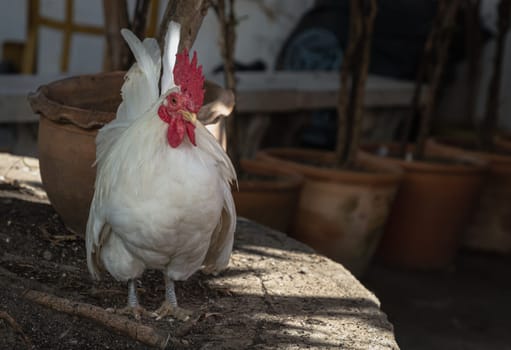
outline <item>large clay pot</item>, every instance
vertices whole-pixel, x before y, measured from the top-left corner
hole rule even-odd
[[[430,141],[427,146],[426,153],[427,161],[410,161],[389,157],[384,158],[387,163],[401,166],[404,170],[404,176],[390,215],[377,253],[386,263],[403,268],[427,270],[445,268],[452,262],[460,245],[462,234],[467,226],[469,217],[479,196],[487,164],[476,159],[460,155],[452,155],[432,146]],[[376,146],[367,146],[363,149],[376,152]],[[396,150],[398,146],[388,145],[384,149]]]
[[[464,244],[471,248],[485,251],[503,253],[511,253],[511,155],[500,153],[479,152],[468,149],[466,144],[458,142],[454,139],[443,139],[432,143],[431,146],[445,153],[457,155],[461,154],[468,155],[481,159],[489,163],[489,171],[487,172],[482,191],[477,207],[470,219],[470,223],[464,240]],[[497,145],[502,152],[507,146],[510,152],[511,147],[503,143]]]
[[[69,229],[74,232],[84,234],[90,206],[94,190],[95,170],[93,166],[95,159],[95,138],[99,129],[114,118],[117,108],[121,101],[120,90],[125,72],[112,72],[93,75],[86,75],[68,78],[39,87],[37,91],[29,95],[29,100],[35,113],[40,113],[38,148],[42,182],[51,203]],[[206,81],[205,87],[206,91],[205,104],[199,113],[198,119],[212,121],[233,109],[233,95],[212,83]]]
[[[233,189],[233,195],[238,216],[242,216],[270,227],[283,232],[289,232],[294,218],[300,195],[301,188],[303,184],[303,177],[296,173],[288,170],[276,168],[263,161],[257,160],[242,160],[241,163],[243,174],[239,180],[239,189]]]
[[[124,71],[97,75],[89,75],[70,78],[58,81],[40,87],[37,92],[29,96],[33,110],[40,115],[38,143],[38,149],[42,182],[51,203],[69,229],[77,233],[84,234],[90,205],[94,191],[95,168],[93,166],[95,159],[95,139],[98,129],[115,118],[115,112],[121,100],[119,91],[123,81]]]
[[[400,181],[401,173],[399,168],[386,165],[376,159],[369,158],[362,154],[358,154],[357,165],[362,171],[352,171],[333,169],[334,153],[311,150],[295,149],[269,149],[259,153],[258,158],[274,163],[276,168],[287,169],[301,173],[306,177],[291,235],[331,258],[343,264],[354,274],[361,275],[368,265],[377,246]]]

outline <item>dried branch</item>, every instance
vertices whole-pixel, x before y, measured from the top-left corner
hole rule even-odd
[[[494,62],[493,73],[489,85],[485,116],[484,120],[482,124],[480,137],[481,149],[488,151],[492,151],[494,146],[494,135],[498,126],[498,115],[500,92],[502,73],[502,66],[505,49],[506,36],[508,31],[511,12],[511,0],[501,0],[499,6],[498,29],[497,42]]]
[[[361,29],[359,7],[355,5],[356,1],[351,1],[350,8],[349,36],[346,50],[343,59],[340,72],[340,89],[338,103],[338,122],[337,131],[336,162],[338,166],[343,166],[347,157],[347,150],[351,136],[349,132],[352,126],[350,115],[350,108],[351,102],[350,95],[350,91],[353,91],[353,87],[349,87],[350,72],[352,72],[355,58],[357,44],[361,36]]]
[[[137,0],[135,5],[135,9],[133,19],[131,26],[133,32],[136,36],[140,38],[144,38],[145,36],[146,23],[147,19],[150,2],[152,0]]]
[[[181,27],[181,33],[178,51],[180,52],[185,48],[189,49],[192,47],[202,23],[204,17],[207,13],[210,4],[210,0],[170,0],[166,8],[160,27],[158,38],[159,43],[162,48],[164,47],[164,40],[170,21],[174,21],[180,23]]]
[[[126,317],[111,313],[106,311],[102,308],[89,304],[72,301],[49,294],[33,290],[28,290],[23,293],[22,297],[30,301],[55,310],[75,316],[83,317],[94,321],[118,333],[150,346],[164,349],[171,338],[162,331],[149,326],[132,321]]]
[[[374,22],[377,12],[377,0],[370,0],[369,14],[365,14],[365,8],[363,8],[364,23],[363,30],[363,39],[361,44],[361,48],[359,65],[357,68],[357,73],[355,97],[356,99],[353,107],[353,120],[351,140],[345,166],[349,167],[353,166],[355,161],[361,135],[364,112],[364,106],[365,90],[369,67],[371,46],[372,40],[372,35],[374,27]]]
[[[424,85],[428,77],[433,59],[433,50],[441,23],[442,17],[437,13],[431,29],[425,42],[423,52],[416,79],[412,98],[410,115],[405,119],[403,129],[401,133],[401,142],[399,155],[401,158],[405,158],[406,152],[410,137],[413,122],[421,117],[422,100],[422,96]]]
[[[32,344],[30,340],[25,334],[20,326],[16,321],[15,319],[10,316],[7,312],[3,311],[0,310],[0,319],[2,319],[7,322],[7,323],[15,332],[19,334],[28,349],[32,349]]]
[[[78,267],[70,265],[60,264],[52,262],[39,259],[38,260],[32,259],[34,258],[20,256],[5,252],[0,258],[0,262],[14,264],[20,266],[29,266],[33,268],[42,269],[46,269],[57,270],[74,274],[79,274],[83,271]]]
[[[365,87],[368,74],[372,36],[377,10],[377,0],[363,1],[351,0],[350,7],[350,25],[348,46],[341,69],[340,78],[340,89],[338,107],[338,135],[336,151],[337,166],[350,167],[354,165],[359,144],[363,120],[364,108]],[[352,75],[350,85],[349,78],[350,71]]]
[[[235,51],[236,35],[235,29],[237,24],[234,9],[234,0],[228,0],[227,5],[225,0],[217,0],[213,2],[212,6],[216,13],[219,21],[221,38],[220,39],[221,54],[224,61],[224,70],[226,87],[234,91],[236,90],[235,68],[234,55]]]
[[[477,101],[477,97],[480,89],[480,85],[482,74],[481,64],[482,50],[482,37],[479,17],[481,5],[481,0],[465,0],[465,44],[468,52],[468,79],[467,83],[468,87],[466,109],[466,115],[470,124],[475,125]]]
[[[224,73],[226,88],[231,90],[236,97],[235,59],[236,29],[237,23],[234,6],[234,0],[228,0],[228,3],[224,0],[217,0],[212,2],[212,6],[218,18],[220,27],[220,44],[224,67]],[[238,135],[239,135],[237,121],[236,117],[231,116],[236,114],[234,111],[226,121],[227,152],[230,157],[237,172],[239,172],[240,166],[240,155]]]
[[[439,0],[436,18],[436,24],[433,29],[433,47],[435,60],[432,71],[429,88],[427,91],[426,100],[423,113],[421,114],[419,134],[417,140],[417,144],[414,151],[414,159],[423,159],[426,140],[429,134],[432,120],[437,106],[437,99],[440,86],[443,76],[444,70],[447,60],[455,26],[455,22],[456,16],[460,7],[460,0]]]

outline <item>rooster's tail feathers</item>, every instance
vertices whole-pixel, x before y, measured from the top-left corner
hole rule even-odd
[[[168,28],[165,39],[165,43],[163,57],[163,73],[161,83],[161,94],[163,94],[175,86],[173,71],[175,64],[176,60],[176,56],[178,49],[180,38],[180,31],[181,27],[179,23],[171,21]]]
[[[89,271],[94,279],[99,280],[100,278],[100,271],[102,267],[100,259],[100,253],[103,243],[110,233],[111,227],[101,219],[96,210],[96,198],[94,198],[91,206],[86,229],[86,247],[87,263]]]
[[[141,117],[152,107],[159,97],[159,90],[158,86],[161,68],[161,55],[157,40],[150,38],[145,39],[143,43],[129,30],[123,29],[121,32],[133,53],[136,61],[127,73],[123,85],[121,89],[122,101],[118,108],[116,118],[101,129],[100,130],[96,139],[97,150],[96,155],[96,162],[100,164],[108,152],[116,142],[120,135],[136,120]]]
[[[129,124],[144,114],[159,98],[159,90],[158,86],[160,74],[161,66],[160,50],[155,39],[145,39],[143,43],[130,31],[122,28],[121,32],[132,52],[136,61],[125,76],[125,81],[121,89],[122,101],[117,112],[117,119],[108,125],[115,128],[117,123]]]
[[[203,272],[210,274],[216,274],[225,269],[228,265],[233,246],[234,234],[236,227],[236,214],[235,205],[232,196],[230,187],[225,183],[224,190],[224,205],[220,219],[213,233],[208,251],[203,264]]]

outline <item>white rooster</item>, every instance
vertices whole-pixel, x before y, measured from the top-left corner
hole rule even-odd
[[[136,290],[136,281],[146,269],[158,269],[163,272],[166,288],[166,297],[161,307],[152,314],[159,318],[170,316],[185,320],[189,313],[177,305],[174,281],[185,280],[201,268],[207,273],[215,273],[227,267],[231,252],[236,221],[235,207],[231,193],[231,183],[236,180],[235,172],[227,155],[214,137],[196,118],[204,98],[202,67],[197,67],[196,53],[190,63],[187,51],[177,54],[180,31],[179,23],[171,22],[166,36],[161,89],[159,85],[162,60],[156,39],[148,38],[141,42],[131,31],[123,29],[122,34],[133,53],[136,61],[126,75],[121,91],[122,100],[115,119],[100,130],[96,139],[97,151],[97,172],[94,197],[91,204],[86,234],[87,263],[92,276],[98,279],[100,270],[103,266],[116,280],[128,282],[128,306],[121,311],[133,313],[137,318],[146,311],[139,305]]]

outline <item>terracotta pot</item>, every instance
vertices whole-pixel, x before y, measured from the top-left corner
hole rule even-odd
[[[263,161],[257,160],[241,160],[241,166],[245,176],[249,176],[249,179],[240,178],[239,183],[239,190],[233,190],[233,195],[236,206],[238,216],[242,216],[282,232],[289,232],[294,218],[303,182],[303,177],[297,173],[283,169],[279,169]]]
[[[426,155],[435,161],[409,161],[388,157],[383,157],[387,163],[401,166],[404,170],[404,176],[390,215],[377,253],[386,263],[403,268],[424,270],[446,268],[452,261],[460,245],[461,237],[480,192],[486,167],[485,162],[459,154],[453,155],[433,147],[428,142]],[[366,146],[365,149],[376,153],[376,146]],[[386,149],[397,150],[397,146],[386,145]]]
[[[464,239],[464,244],[471,248],[490,252],[511,253],[511,155],[472,151],[462,148],[460,143],[452,139],[443,139],[430,144],[431,146],[446,153],[457,155],[461,154],[468,155],[487,161],[489,164],[489,170],[486,175],[481,196],[473,215],[470,220],[466,235]]]
[[[98,131],[102,126],[114,119],[117,108],[121,101],[120,90],[126,72],[113,72],[93,75],[86,75],[68,78],[39,87],[37,91],[29,95],[29,100],[35,113],[40,113],[38,148],[42,182],[50,201],[69,229],[74,232],[84,234],[91,200],[94,192],[95,170],[93,166],[95,159],[95,138]],[[211,121],[230,111],[229,106],[234,104],[232,94],[211,83],[206,81],[206,103],[199,113],[199,119]]]
[[[38,142],[38,149],[42,182],[50,201],[63,220],[66,226],[72,231],[84,235],[90,204],[94,191],[95,169],[93,165],[95,158],[95,139],[98,129],[115,118],[115,112],[121,100],[119,92],[123,79],[124,72],[115,72],[98,75],[83,76],[65,79],[40,87],[36,93],[30,95],[29,99],[34,111],[40,114],[40,120]]]
[[[275,163],[276,167],[301,173],[306,177],[291,235],[331,258],[342,263],[356,275],[361,275],[368,265],[378,243],[401,177],[401,172],[397,167],[385,165],[378,160],[359,154],[357,164],[363,171],[347,171],[332,168],[334,157],[333,153],[312,150],[292,149],[269,149],[259,153],[258,158]]]

